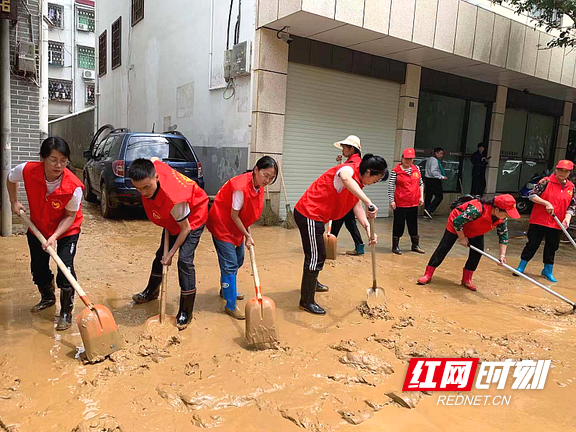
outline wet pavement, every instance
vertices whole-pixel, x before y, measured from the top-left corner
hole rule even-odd
[[[338,260],[327,262],[320,278],[331,290],[315,298],[329,312],[322,318],[298,310],[299,287],[303,257],[298,230],[257,227],[253,229],[263,293],[275,300],[281,342],[278,350],[252,351],[244,340],[244,324],[224,314],[218,295],[219,272],[216,255],[209,233],[203,235],[196,256],[198,290],[194,320],[188,329],[171,338],[155,338],[144,334],[145,320],[157,312],[158,302],[134,306],[130,297],[146,285],[153,255],[160,242],[161,230],[135,211],[127,219],[103,220],[93,204],[85,204],[85,219],[75,264],[79,282],[93,301],[111,308],[126,346],[105,361],[90,366],[81,360],[82,341],[76,325],[66,332],[55,332],[58,306],[34,315],[29,312],[39,296],[30,276],[27,242],[23,235],[0,239],[0,330],[3,336],[0,348],[0,430],[29,431],[113,430],[136,431],[172,430],[187,431],[202,428],[229,431],[347,431],[435,431],[448,430],[519,431],[536,430],[563,431],[574,429],[575,331],[576,316],[567,313],[571,307],[483,258],[474,277],[479,291],[473,293],[458,285],[468,250],[456,244],[429,286],[415,285],[444,230],[445,217],[419,221],[425,256],[409,252],[409,234],[402,237],[403,256],[390,253],[391,219],[376,221],[380,242],[377,247],[378,286],[385,287],[391,319],[367,319],[359,310],[372,283],[370,256],[353,257],[343,254],[353,246],[347,231],[340,234]],[[512,395],[510,406],[437,406],[438,394],[418,394],[414,410],[402,407],[386,394],[401,391],[410,357],[478,357],[483,360],[526,359],[552,359],[552,364],[544,390],[497,390],[473,390],[471,394]],[[553,288],[570,299],[576,300],[573,275],[576,252],[569,243],[562,243],[554,273],[559,281]],[[511,224],[510,265],[516,266],[523,245],[527,219]],[[176,315],[179,291],[175,266],[169,272],[167,313]],[[253,284],[248,261],[239,273],[239,287],[249,300],[253,294]],[[528,267],[527,274],[548,285],[540,276],[541,250]],[[486,235],[487,252],[498,255],[496,232]],[[80,299],[75,299],[75,316],[83,309]]]

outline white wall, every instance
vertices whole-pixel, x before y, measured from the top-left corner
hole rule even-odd
[[[99,78],[99,125],[110,123],[117,127],[128,127],[134,131],[150,131],[155,122],[155,131],[160,132],[173,125],[189,139],[197,152],[208,176],[213,176],[211,184],[207,180],[207,190],[211,193],[231,176],[245,170],[250,137],[251,105],[250,76],[236,79],[236,95],[230,100],[223,100],[222,64],[226,42],[226,30],[230,2],[221,0],[172,0],[168,2],[145,2],[144,19],[132,28],[130,24],[130,2],[97,1],[97,38],[104,29],[108,30],[108,55],[107,74]],[[111,71],[111,24],[122,15],[122,66]],[[254,0],[243,0],[239,41],[254,40]],[[238,0],[234,0],[230,32],[231,48],[238,9]],[[210,19],[213,6],[213,25]],[[223,163],[221,159],[235,159]],[[216,186],[216,177],[221,183]]]

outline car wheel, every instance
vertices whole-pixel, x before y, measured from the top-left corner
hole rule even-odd
[[[517,209],[520,214],[525,214],[529,212],[530,210],[530,206],[528,201],[524,200],[518,200],[517,205]]]
[[[83,181],[84,185],[83,196],[86,201],[93,203],[97,202],[97,198],[95,194],[91,191],[88,175],[85,171],[83,177]]]
[[[114,208],[110,206],[110,202],[107,190],[105,186],[106,185],[102,185],[101,190],[101,198],[100,203],[101,215],[105,218],[112,218],[115,216],[116,212],[116,208]]]

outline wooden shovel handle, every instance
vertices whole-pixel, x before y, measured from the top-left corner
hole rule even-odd
[[[374,242],[370,245],[371,247],[372,270],[373,276],[373,286],[374,290],[377,286],[376,267],[376,247]],[[369,219],[370,233],[370,241],[373,241],[375,238],[374,221],[373,217]]]
[[[162,273],[162,280],[160,296],[160,323],[163,324],[165,320],[166,310],[166,302],[167,280],[167,274],[168,266],[163,264]],[[169,250],[169,233],[167,229],[164,229],[164,256],[166,256]]]
[[[262,300],[262,296],[261,292],[260,281],[256,264],[254,246],[251,246],[247,249],[249,249],[250,258],[252,269],[254,280],[256,295],[259,302],[263,301]]]
[[[327,235],[330,236],[332,227],[332,221],[331,219],[328,223],[327,228]]]
[[[282,190],[285,198],[286,204],[289,204],[288,199],[287,193],[284,180],[283,174],[280,165],[278,165],[279,172],[281,180]]]
[[[88,299],[86,294],[64,263],[60,258],[55,250],[50,245],[46,250],[57,264],[60,270],[71,284],[85,305],[92,310],[94,310],[94,304]],[[44,245],[47,240],[23,210],[21,210],[19,215],[26,223],[30,229],[40,241]]]

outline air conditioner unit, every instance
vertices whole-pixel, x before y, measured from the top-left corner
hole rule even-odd
[[[83,31],[89,31],[89,27],[88,24],[82,23],[78,23],[77,28],[78,30]]]
[[[86,80],[94,80],[96,76],[95,71],[91,70],[84,70],[82,74],[82,78]]]
[[[36,67],[35,52],[36,48],[34,43],[21,41],[18,45],[17,60],[17,65],[18,71],[28,73],[36,74]]]

